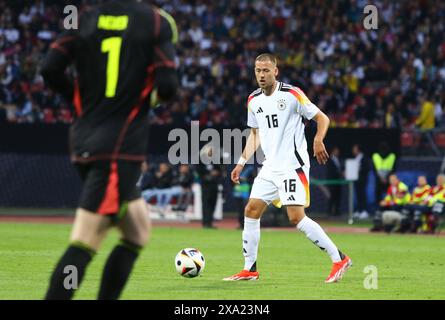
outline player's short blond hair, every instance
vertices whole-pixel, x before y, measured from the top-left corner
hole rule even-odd
[[[255,62],[258,61],[268,61],[272,62],[276,67],[277,63],[277,59],[273,54],[267,53],[263,53],[256,57]]]

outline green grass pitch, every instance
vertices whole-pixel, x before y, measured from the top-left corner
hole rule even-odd
[[[157,227],[153,232],[151,243],[142,253],[121,299],[256,299],[445,299],[445,238],[434,236],[367,234],[330,234],[335,243],[353,259],[354,264],[340,283],[330,284],[323,283],[330,270],[331,264],[328,256],[317,248],[299,232],[262,230],[258,262],[261,280],[246,282],[225,282],[220,279],[241,270],[243,263],[241,248],[241,232],[236,230],[208,230],[179,228]],[[25,224],[1,223],[0,228],[0,299],[41,299],[45,292],[50,274],[56,262],[65,249],[71,226],[60,224]],[[118,238],[117,232],[112,231],[87,271],[84,281],[74,299],[94,299],[97,293],[102,267],[108,254]],[[206,259],[206,266],[202,276],[190,280],[175,274],[174,257],[179,250],[186,247],[196,247],[202,251]],[[378,273],[378,289],[364,289],[365,276],[364,268],[368,265],[376,265]]]

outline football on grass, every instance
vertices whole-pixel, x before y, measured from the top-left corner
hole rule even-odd
[[[192,278],[197,276],[201,274],[204,269],[205,265],[205,260],[203,255],[198,249],[192,248],[185,248],[180,251],[176,256],[175,261],[175,266],[178,273],[182,276],[188,278]]]

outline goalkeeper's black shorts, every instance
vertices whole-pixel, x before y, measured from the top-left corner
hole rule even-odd
[[[125,203],[140,198],[141,194],[139,189],[136,184],[141,174],[141,163],[137,161],[127,161],[121,160],[113,161],[106,160],[102,161],[94,161],[86,163],[74,163],[79,172],[83,182],[83,186],[78,207],[103,215],[109,215],[115,218],[118,218],[125,213],[124,207]]]

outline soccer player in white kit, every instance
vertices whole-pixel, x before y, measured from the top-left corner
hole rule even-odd
[[[271,203],[280,203],[286,207],[289,221],[301,231],[317,246],[329,255],[333,264],[331,272],[325,281],[327,283],[337,282],[352,264],[351,259],[340,251],[317,223],[305,215],[304,209],[309,206],[309,171],[310,163],[304,131],[303,118],[317,122],[317,131],[313,144],[315,158],[319,164],[325,164],[329,156],[323,142],[329,126],[329,119],[319,108],[312,103],[299,88],[277,81],[278,70],[276,58],[270,54],[260,54],[255,61],[255,75],[260,88],[250,94],[247,102],[248,116],[248,125],[251,129],[243,154],[231,174],[231,178],[234,183],[239,183],[239,177],[245,163],[253,155],[260,144],[266,158],[261,169],[254,181],[249,200],[245,208],[245,217],[244,228],[242,236],[245,264],[242,271],[224,279],[228,281],[249,280],[257,280],[259,276],[256,263],[260,236],[260,219],[266,208]]]

